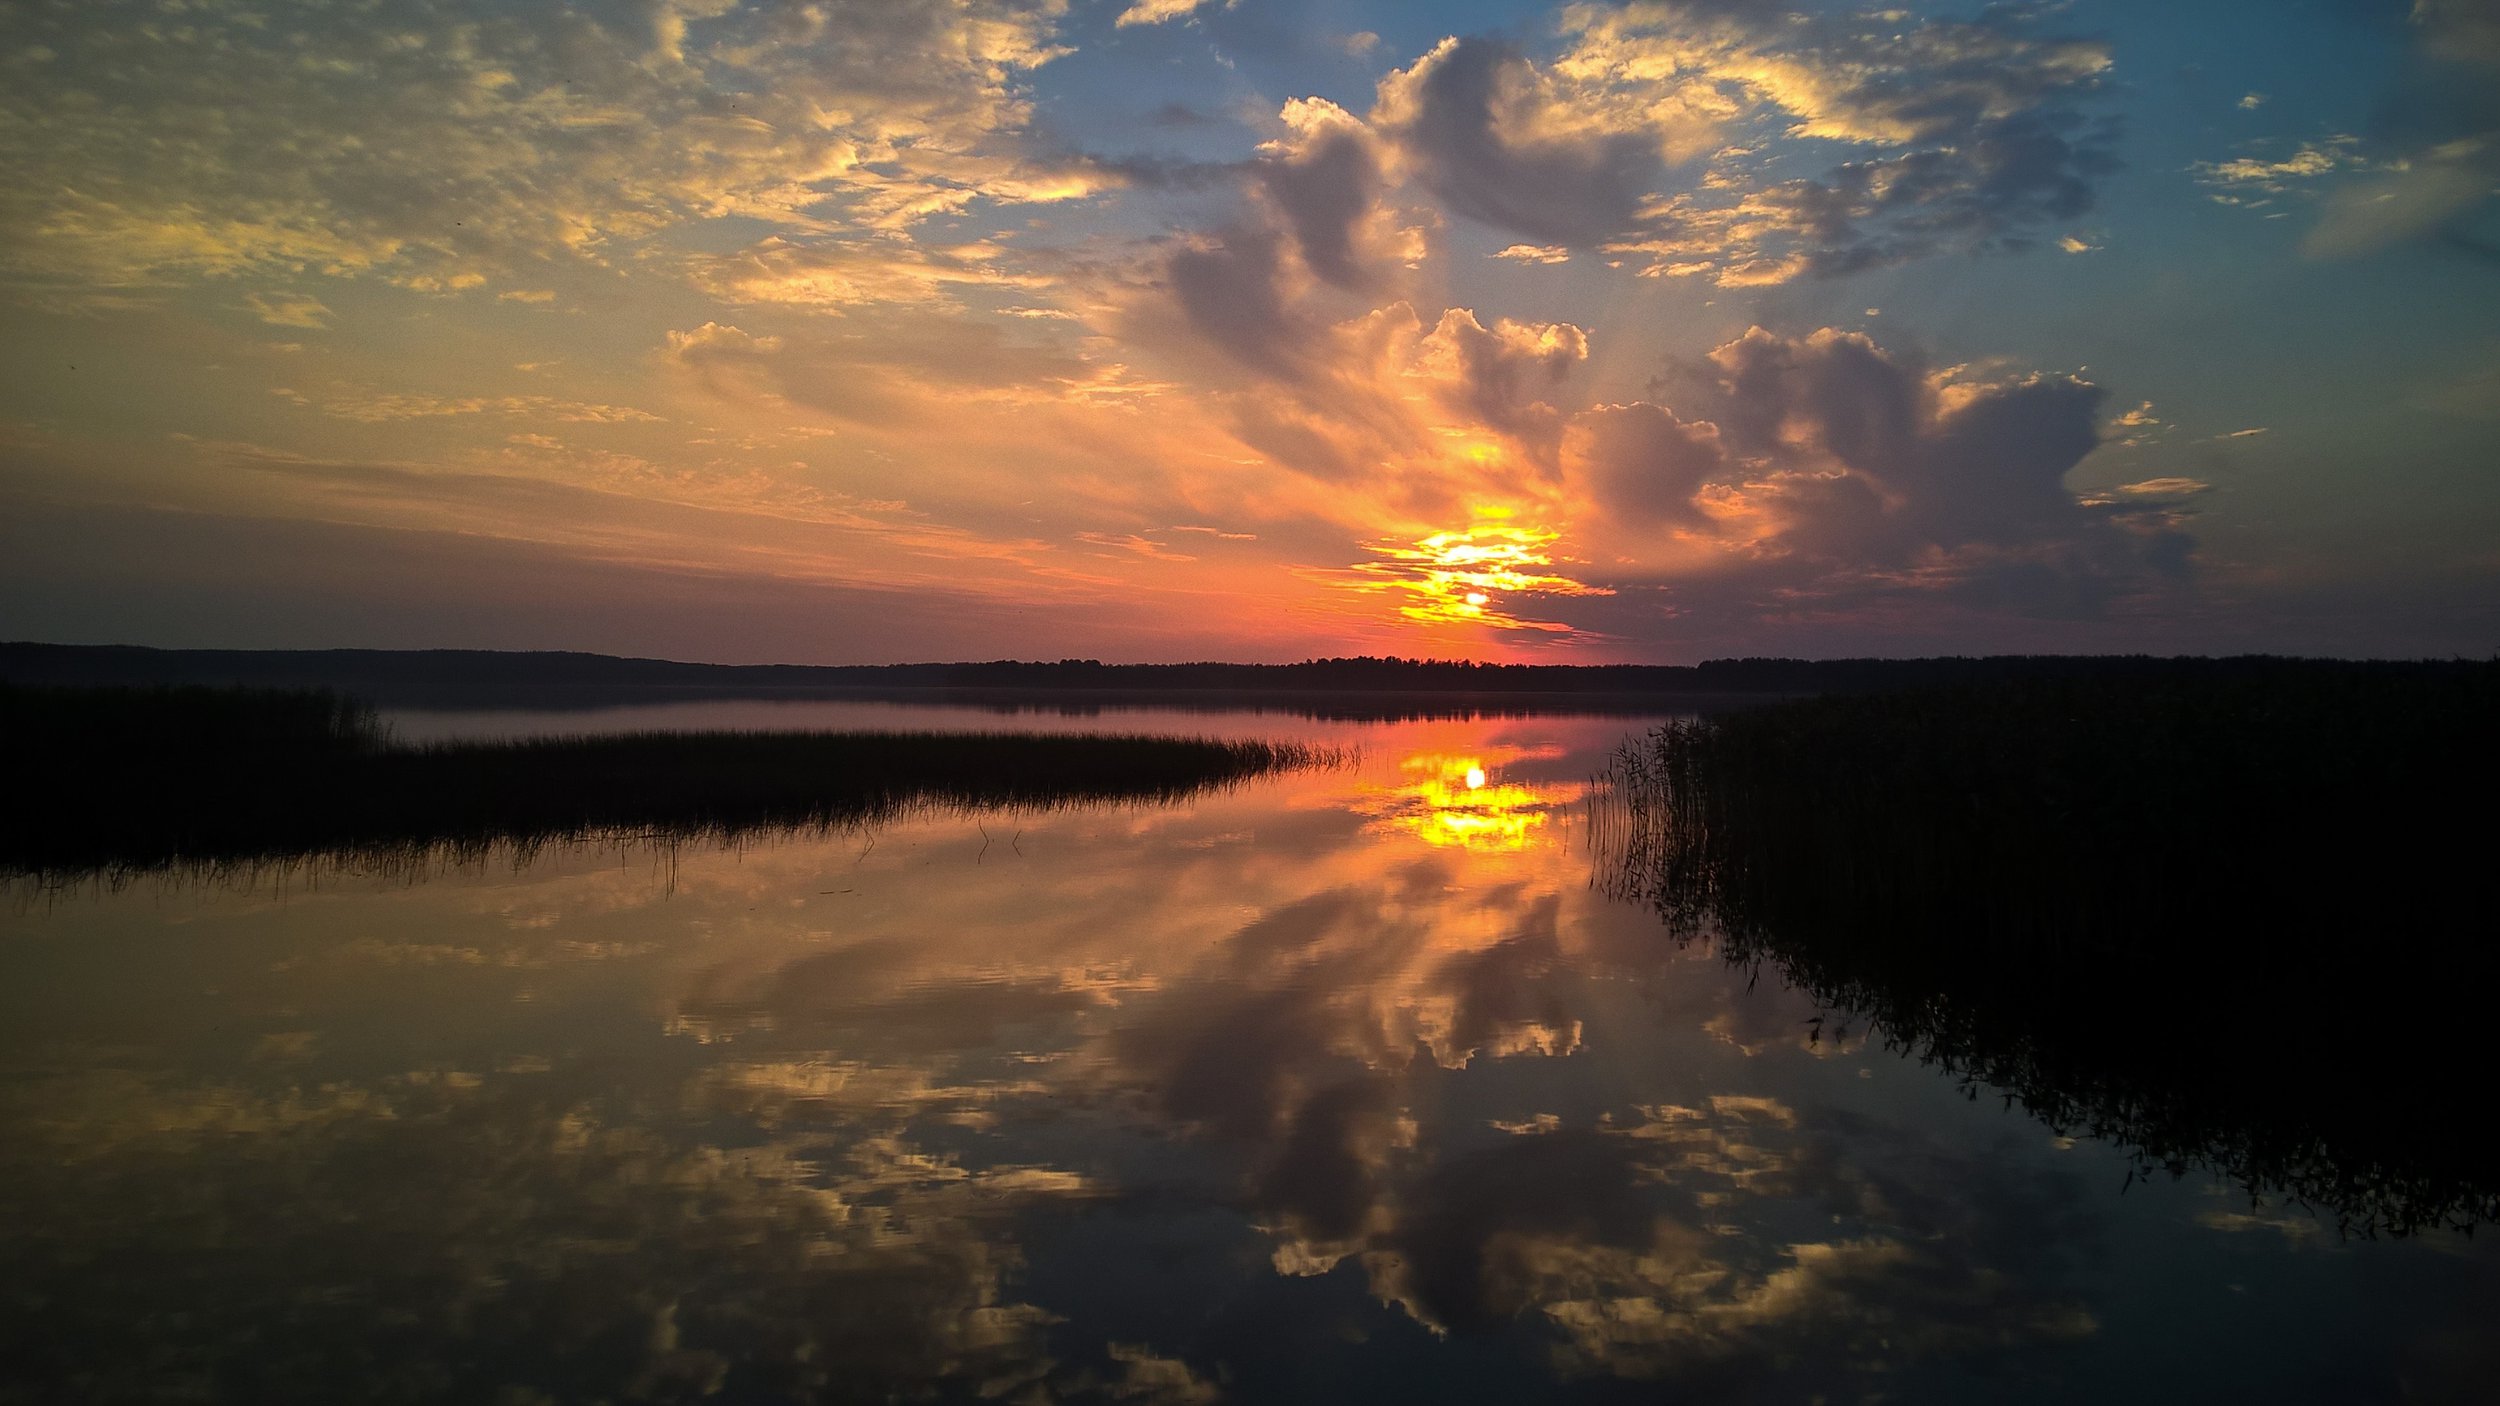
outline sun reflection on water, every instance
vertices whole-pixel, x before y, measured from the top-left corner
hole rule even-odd
[[[1520,852],[1551,841],[1547,833],[1555,810],[1571,798],[1556,788],[1495,779],[1481,756],[1423,751],[1400,761],[1402,783],[1394,795],[1389,823],[1435,846],[1490,852]]]

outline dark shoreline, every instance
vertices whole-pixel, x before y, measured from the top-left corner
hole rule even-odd
[[[438,851],[463,856],[609,835],[728,840],[759,833],[843,829],[930,809],[1049,810],[1073,805],[1174,800],[1278,770],[1331,763],[1335,753],[1299,744],[1161,736],[969,733],[706,732],[395,745],[368,703],[317,690],[0,688],[0,753],[16,795],[0,819],[0,875],[51,887],[171,869],[235,869],[319,855],[350,855],[375,868],[407,867]]]
[[[1656,911],[1677,939],[1711,941],[1731,962],[1766,965],[1849,1024],[2027,1109],[2056,1131],[2113,1139],[2137,1152],[2143,1172],[2215,1169],[2258,1197],[2310,1205],[2352,1233],[2402,1233],[2500,1220],[2500,1166],[2453,1135],[2458,1110],[2488,1099],[2489,858],[2500,838],[2490,805],[2500,782],[2500,663],[2368,677],[2297,670],[2219,680],[2187,671],[2133,681],[2028,680],[1980,687],[1802,701],[1664,728],[1618,755],[1600,807],[1603,888]]]
[[[2474,667],[2467,661],[2349,661],[2258,656],[2166,658],[2137,655],[1934,657],[1918,659],[1720,659],[1693,665],[1482,664],[1465,661],[1365,657],[1317,659],[1288,664],[1108,664],[1087,660],[838,665],[719,665],[565,652],[453,650],[188,650],[0,641],[0,683],[63,686],[190,685],[332,689],[395,708],[567,708],[682,699],[837,699],[1094,710],[1125,707],[1252,708],[1354,718],[1451,715],[1455,710],[1633,714],[1716,710],[1783,697],[1973,685],[2018,678],[2128,679],[2189,672],[2220,677],[2275,675],[2288,671],[2388,678]]]

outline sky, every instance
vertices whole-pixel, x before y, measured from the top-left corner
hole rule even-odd
[[[564,648],[737,663],[1039,658],[1283,660],[1360,653],[1566,663],[2007,652],[2238,652],[2485,657],[2500,649],[2500,2],[2053,3],[1876,9],[1756,0],[1405,4],[1278,0],[581,0],[11,0],[0,35],[0,638],[207,647]]]

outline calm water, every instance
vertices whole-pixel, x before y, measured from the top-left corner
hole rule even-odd
[[[706,704],[576,716],[403,714],[402,737],[703,725],[1083,728],[1302,738],[1359,745],[1361,761],[1169,807],[953,818],[728,850],[612,846],[413,876],[300,873],[247,890],[170,881],[16,907],[0,918],[0,1339],[14,1339],[0,1399],[1333,1401],[1702,1400],[2490,1400],[2500,1363],[2500,1259],[2485,1236],[2350,1242],[2297,1208],[2261,1207],[2202,1176],[2137,1180],[2120,1149],[2072,1142],[1889,1051],[1789,990],[1664,939],[1654,917],[1592,888],[1586,781],[1634,723],[1579,717],[1350,725],[1254,715],[1019,716],[875,705]]]

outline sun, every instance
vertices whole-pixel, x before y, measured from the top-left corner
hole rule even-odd
[[[1398,609],[1402,617],[1427,624],[1476,624],[1501,629],[1571,633],[1571,626],[1523,618],[1495,602],[1497,593],[1511,597],[1604,595],[1612,592],[1556,573],[1552,546],[1559,532],[1500,521],[1478,521],[1473,527],[1430,534],[1407,545],[1371,545],[1377,559],[1354,568],[1366,579],[1356,589],[1400,591],[1409,597]]]

